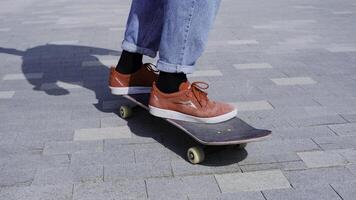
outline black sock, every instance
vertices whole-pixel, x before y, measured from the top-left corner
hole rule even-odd
[[[116,71],[117,71],[124,74],[130,74],[135,72],[140,69],[142,65],[142,61],[143,55],[138,53],[132,53],[124,50],[121,55],[118,63],[116,67]]]
[[[186,74],[182,73],[169,73],[161,71],[159,74],[157,82],[157,86],[159,90],[165,93],[173,93],[179,91],[179,87],[181,83],[186,82],[187,80]]]

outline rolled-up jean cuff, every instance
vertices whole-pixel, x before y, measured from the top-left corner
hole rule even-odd
[[[123,50],[134,53],[139,53],[148,56],[152,58],[155,58],[157,54],[157,52],[150,49],[145,48],[137,46],[136,44],[129,42],[125,40],[122,42],[122,46],[121,46]]]
[[[158,60],[157,65],[157,69],[160,71],[168,72],[169,73],[179,73],[190,74],[194,72],[195,70],[195,65],[185,65],[175,64],[167,63],[161,60]]]

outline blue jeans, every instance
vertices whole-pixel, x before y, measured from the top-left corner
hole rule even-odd
[[[220,0],[133,0],[131,6],[126,28],[124,41],[122,43],[122,49],[130,52],[134,52],[153,57],[159,52],[159,59],[157,63],[158,70],[173,73],[177,73],[181,72],[187,74],[194,72],[196,62],[203,52],[207,39],[208,35],[218,10],[220,4]]]

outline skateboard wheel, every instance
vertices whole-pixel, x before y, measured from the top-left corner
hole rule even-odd
[[[236,147],[239,149],[244,149],[247,145],[247,143],[241,143],[243,144],[238,144]]]
[[[187,154],[188,161],[192,163],[193,164],[197,164],[203,162],[203,161],[205,157],[204,151],[201,147],[197,146],[196,147],[192,147],[188,149]]]
[[[120,109],[120,117],[124,119],[129,117],[132,116],[132,109],[128,106],[121,106]]]

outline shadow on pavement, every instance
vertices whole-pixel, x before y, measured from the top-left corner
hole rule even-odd
[[[62,85],[69,84],[74,85],[78,84],[83,87],[94,92],[98,103],[93,105],[102,112],[114,112],[118,115],[118,109],[103,109],[103,101],[115,99],[125,104],[128,101],[122,97],[112,96],[107,86],[107,80],[109,72],[109,68],[99,61],[96,56],[119,56],[121,52],[109,49],[85,46],[63,45],[55,45],[50,44],[46,45],[38,46],[23,51],[15,49],[0,47],[0,53],[13,55],[22,57],[22,70],[24,74],[39,73],[43,73],[42,79],[34,79],[28,78],[27,81],[33,86],[33,90],[46,93],[48,95],[58,96],[63,95],[69,95],[70,91],[66,89]],[[186,150],[190,147],[197,144],[195,141],[177,128],[162,120],[152,116],[147,112],[141,109],[136,112],[135,117],[126,120],[128,126],[134,135],[141,137],[146,137],[154,139],[184,159],[186,159]],[[214,153],[208,154],[205,162],[201,165],[216,166],[237,163],[247,157],[247,152],[236,148],[214,147]],[[156,152],[158,157],[160,152]],[[85,67],[82,63],[86,63]]]

